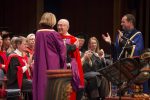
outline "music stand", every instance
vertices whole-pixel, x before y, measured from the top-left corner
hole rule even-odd
[[[127,82],[127,86],[129,86],[138,75],[139,75],[140,71],[141,68],[138,60],[140,59],[128,58],[124,58],[122,59],[121,59],[113,64],[104,68],[103,68],[98,71],[102,74],[110,81],[115,85],[117,85],[119,87],[123,84],[121,83]]]

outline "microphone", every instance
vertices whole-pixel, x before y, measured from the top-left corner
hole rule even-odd
[[[124,36],[121,37],[121,38],[126,40],[130,42],[132,45],[136,45],[137,44],[133,41]]]

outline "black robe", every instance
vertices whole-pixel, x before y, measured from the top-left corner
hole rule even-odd
[[[98,57],[93,54],[91,57],[92,65],[90,65],[86,60],[83,64],[83,69],[85,77],[86,87],[86,92],[87,92],[90,99],[97,98],[97,97],[104,98],[107,96],[108,96],[109,92],[109,83],[107,79],[98,72],[98,70],[104,67],[105,67],[105,65],[104,60],[100,59],[102,60],[98,59],[100,58]]]

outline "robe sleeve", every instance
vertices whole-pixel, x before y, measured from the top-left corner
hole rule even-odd
[[[77,67],[78,73],[79,77],[78,75],[80,81],[78,85],[78,88],[84,88],[84,76],[82,66],[81,60],[80,53],[78,48],[76,48],[76,49],[73,53],[73,58],[75,58],[77,63]],[[72,43],[70,44],[74,44],[77,40],[76,38],[72,36],[70,42]],[[74,71],[73,69],[72,71]],[[74,76],[74,75],[73,74],[73,76]]]
[[[55,45],[58,52],[58,53],[60,60],[60,68],[66,68],[66,48],[64,44],[63,39],[62,39],[60,34],[59,33],[55,33],[54,38],[53,37]],[[51,41],[50,40],[50,42],[51,42]]]
[[[75,58],[77,62],[78,71],[80,80],[79,88],[84,88],[84,76],[82,66],[80,55],[79,50],[78,48],[75,49],[77,50],[73,53]]]

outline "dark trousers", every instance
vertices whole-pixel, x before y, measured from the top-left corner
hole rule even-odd
[[[32,80],[23,79],[22,90],[24,100],[32,100]]]

